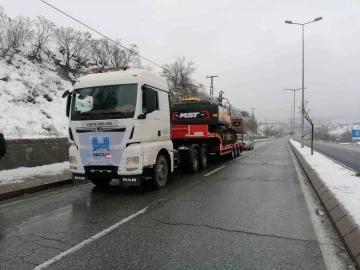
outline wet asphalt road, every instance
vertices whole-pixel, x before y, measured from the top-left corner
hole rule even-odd
[[[146,208],[146,212],[118,227],[109,233],[76,251],[65,256],[51,265],[47,269],[325,269],[323,258],[321,253],[286,139],[280,139],[272,141],[256,142],[254,151],[246,151],[240,159],[213,165],[206,170],[194,175],[174,175],[166,188],[156,191],[146,187],[126,189],[114,186],[101,191],[90,184],[82,184],[71,187],[64,187],[7,202],[0,203],[0,269],[30,269],[52,258],[117,223],[142,209]],[[207,176],[203,176],[222,165],[224,168]]]
[[[354,145],[348,145],[329,143],[318,142],[314,142],[314,150],[315,150],[341,163],[345,165],[358,172],[360,172],[360,146]],[[306,146],[311,147],[311,141],[304,140],[304,143]]]

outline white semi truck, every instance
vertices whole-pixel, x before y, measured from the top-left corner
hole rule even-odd
[[[231,133],[232,129],[226,128],[219,132],[211,133],[211,126],[206,124],[208,120],[212,123],[218,119],[231,118],[223,112],[223,108],[212,111],[206,109],[218,107],[218,105],[210,102],[186,103],[186,106],[175,106],[176,112],[170,112],[169,99],[169,91],[166,79],[161,76],[146,70],[118,67],[120,68],[95,69],[92,74],[87,74],[76,81],[73,91],[66,91],[62,97],[67,97],[66,114],[69,118],[69,141],[71,145],[69,151],[70,170],[73,174],[73,179],[84,180],[90,179],[96,186],[106,186],[114,179],[119,179],[121,185],[140,185],[143,179],[152,179],[155,187],[160,188],[166,185],[169,174],[181,164],[181,168],[193,173],[207,166],[209,154],[222,155],[228,155],[233,158],[239,155],[241,151],[241,145]],[[195,125],[191,125],[187,121],[196,121]]]

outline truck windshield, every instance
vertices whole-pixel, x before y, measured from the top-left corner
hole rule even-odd
[[[76,89],[73,97],[71,113],[71,120],[82,120],[93,119],[100,120],[104,119],[133,118],[135,113],[137,94],[137,84],[125,84],[121,85],[117,85],[99,86],[86,88]]]

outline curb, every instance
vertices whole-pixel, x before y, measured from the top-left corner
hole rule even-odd
[[[304,170],[310,181],[320,200],[324,206],[328,214],[345,244],[350,254],[353,258],[359,269],[360,269],[360,228],[354,221],[343,206],[337,199],[332,192],[328,189],[326,185],[321,179],[316,172],[306,161],[299,151],[289,142],[289,144],[294,153]]]
[[[68,184],[72,184],[74,180],[70,179],[63,179],[65,180],[60,180],[48,183],[43,183],[41,184],[19,189],[9,191],[9,192],[0,193],[0,201],[7,200],[13,198],[22,196],[26,194],[30,194],[45,190],[51,188],[62,186]]]

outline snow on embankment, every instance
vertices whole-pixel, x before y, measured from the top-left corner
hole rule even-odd
[[[66,100],[61,97],[62,93],[67,89],[71,89],[71,83],[60,78],[56,71],[56,67],[52,64],[44,61],[40,63],[35,60],[32,61],[20,54],[14,56],[11,61],[0,58],[0,132],[4,134],[6,139],[17,138],[32,138],[67,137],[67,130],[68,120],[65,113]]]
[[[314,155],[311,155],[309,147],[301,148],[301,144],[298,142],[289,140],[292,143],[305,159],[308,164],[315,170],[321,179],[344,207],[357,224],[360,225],[360,178],[355,176],[354,172],[348,169],[347,169],[323,155],[315,151],[314,150]]]
[[[4,170],[0,172],[0,185],[5,184],[10,184],[19,182],[23,182],[23,179],[28,177],[32,177],[38,175],[54,175],[60,173],[62,173],[69,170],[69,162],[63,162],[61,163],[57,163],[53,164],[34,167],[29,168],[27,167],[22,167],[14,169],[8,170]]]

